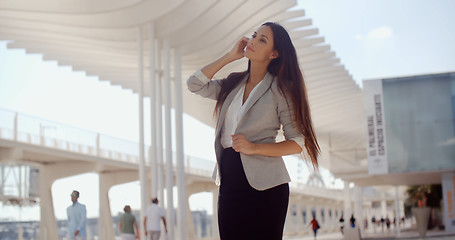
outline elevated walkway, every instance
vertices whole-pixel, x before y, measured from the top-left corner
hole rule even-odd
[[[100,238],[107,239],[112,239],[113,235],[112,219],[108,195],[109,189],[115,185],[138,180],[139,176],[138,151],[138,143],[112,137],[19,113],[0,109],[0,165],[26,165],[38,170],[39,185],[35,202],[39,202],[41,210],[41,226],[43,239],[52,239],[56,232],[56,224],[51,191],[52,184],[56,179],[89,172],[95,172],[99,174],[100,196]],[[285,229],[288,234],[308,232],[301,214],[306,211],[307,222],[311,213],[313,210],[319,219],[325,219],[323,223],[328,231],[336,231],[337,219],[343,208],[343,196],[341,190],[328,189],[300,183],[290,183],[291,192],[289,213]],[[187,201],[192,194],[200,192],[212,192],[214,196],[214,214],[216,210],[217,188],[210,175],[216,162],[186,155],[185,160],[185,177],[187,189]],[[33,196],[23,194],[19,200],[17,196],[7,196],[2,189],[0,199],[5,203],[15,197],[18,205],[22,200],[33,201]],[[193,235],[192,230],[192,221],[188,221],[189,227],[189,236]],[[160,164],[161,174],[165,174],[166,165]],[[176,174],[176,165],[174,159],[174,178]],[[216,224],[216,213],[213,217]],[[147,159],[149,151],[145,151]],[[146,168],[150,167],[147,160]]]

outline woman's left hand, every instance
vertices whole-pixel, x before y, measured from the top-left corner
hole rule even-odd
[[[233,134],[235,135],[231,135],[232,139],[232,146],[235,151],[238,152],[248,155],[256,154],[255,153],[255,149],[256,145],[255,144],[250,142],[246,137],[240,134]]]

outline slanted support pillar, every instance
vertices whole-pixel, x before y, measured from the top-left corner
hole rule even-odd
[[[189,199],[191,195],[196,193],[203,192],[212,192],[213,194],[213,216],[212,235],[210,238],[214,239],[218,238],[219,234],[218,233],[218,226],[217,221],[218,223],[217,212],[218,189],[218,187],[217,186],[210,182],[191,182],[186,186],[187,192],[187,202],[189,202]],[[188,221],[188,239],[196,239],[192,217],[188,209],[188,212],[189,213],[187,217]],[[189,207],[187,208],[190,209]]]
[[[58,235],[57,226],[53,204],[53,201],[51,188],[53,183],[56,179],[52,172],[51,168],[42,166],[39,170],[39,183],[40,205],[40,239],[53,240],[58,240]]]
[[[99,173],[99,199],[100,203],[99,214],[99,239],[115,239],[115,232],[113,227],[113,223],[110,205],[109,196],[109,191],[112,186],[119,184],[130,182],[138,179],[138,175],[137,171],[121,171],[123,172],[107,173]],[[135,220],[139,224],[138,218]]]
[[[56,180],[60,178],[67,177],[92,171],[95,167],[94,168],[94,164],[86,163],[55,163],[57,164],[43,165],[39,166],[39,177],[40,211],[40,239],[53,240],[58,240],[58,233],[57,226],[54,209],[52,194],[52,185]],[[68,198],[71,193],[72,192],[68,192]]]
[[[99,209],[99,239],[115,239],[114,233],[112,216],[111,211],[109,198],[108,194],[110,189],[113,184],[112,179],[108,174],[99,174],[99,202],[100,200]]]
[[[186,216],[186,220],[188,223],[188,230],[186,234],[187,238],[192,240],[195,239],[196,239],[194,229],[194,225],[192,216],[190,210],[189,203],[189,199],[192,194],[194,194],[194,192],[191,192],[187,191],[186,196],[186,203],[188,211],[188,213]]]

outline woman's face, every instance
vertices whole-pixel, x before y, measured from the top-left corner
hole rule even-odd
[[[274,44],[273,33],[272,29],[268,26],[261,26],[252,36],[248,41],[247,46],[245,52],[245,57],[252,61],[256,61],[265,62],[270,61],[278,56],[278,52],[274,48]]]

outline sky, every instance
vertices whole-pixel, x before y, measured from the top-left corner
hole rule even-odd
[[[336,52],[336,56],[341,59],[341,62],[360,85],[363,80],[391,77],[455,71],[455,16],[453,12],[455,8],[455,1],[449,0],[317,0],[299,0],[299,6],[304,8],[307,16],[313,20],[313,26],[317,27],[321,36],[325,36],[325,42],[331,45],[331,49]]]
[[[313,20],[313,27],[319,28],[319,33],[352,75],[354,80],[361,86],[363,80],[396,76],[402,76],[455,71],[455,13],[455,1],[447,0],[369,0],[299,0],[297,8],[304,8],[307,16]],[[6,50],[6,42],[0,42],[0,108],[7,109],[59,122],[100,133],[136,141],[138,134],[138,121],[137,96],[130,91],[112,86],[107,82],[99,82],[96,77],[86,77],[83,72],[73,72],[70,67],[59,67],[56,62],[50,61],[43,62],[39,54],[26,55],[24,50]],[[66,219],[65,209],[71,203],[69,195],[74,188],[81,191],[80,202],[87,204],[89,217],[96,217],[98,213],[98,186],[90,183],[98,182],[98,177],[93,172],[56,181],[52,188],[55,212],[57,219]],[[200,123],[188,116],[184,116],[185,153],[205,159],[214,159],[213,144],[213,129]],[[119,212],[125,204],[130,204],[133,209],[139,209],[139,184],[136,182],[113,187],[109,193],[113,215]],[[6,218],[27,220],[39,216],[39,209],[35,207],[23,207],[19,212],[16,208],[0,205],[2,214],[0,218]],[[189,199],[191,210],[211,210],[211,195],[202,193]],[[196,135],[203,136],[204,143],[191,145],[190,137]],[[149,139],[149,129],[146,124],[145,139]],[[145,111],[145,122],[149,122],[150,117]],[[145,109],[149,109],[148,101],[144,101]],[[128,190],[135,194],[122,194]],[[210,203],[208,208],[206,202]]]

